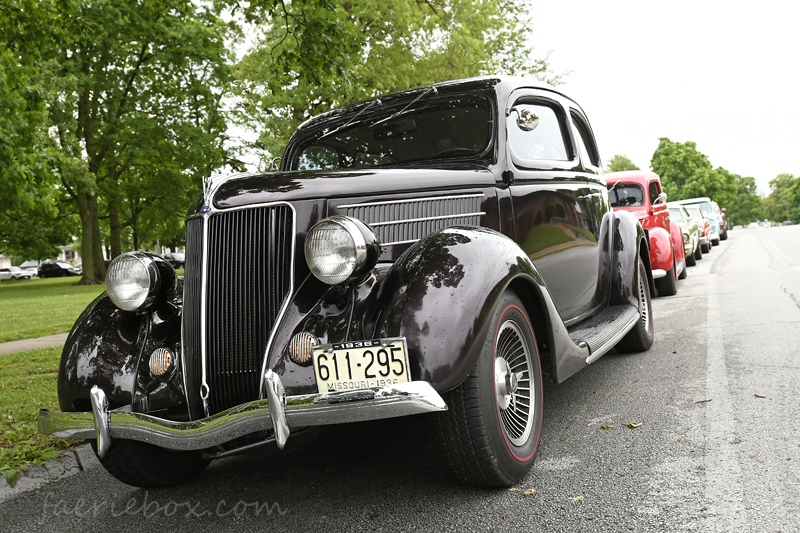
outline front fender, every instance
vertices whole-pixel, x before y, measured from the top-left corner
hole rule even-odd
[[[59,368],[58,388],[59,404],[62,412],[91,412],[90,391],[95,384],[106,393],[110,409],[125,407],[135,412],[152,412],[165,409],[176,415],[186,412],[186,399],[180,362],[180,300],[172,298],[150,312],[142,314],[120,310],[104,292],[88,306],[75,323],[64,345]],[[161,378],[154,378],[150,373],[146,358],[157,347],[169,348],[175,356],[175,369]]]
[[[377,308],[381,310],[376,320],[375,337],[403,336],[407,339],[412,378],[430,382],[437,391],[445,391],[460,385],[470,374],[485,344],[493,309],[500,295],[511,283],[523,299],[534,322],[539,343],[543,346],[552,347],[553,331],[558,331],[560,343],[567,332],[539,274],[526,254],[509,238],[489,229],[473,227],[453,227],[430,235],[405,252],[391,268],[379,296]]]
[[[651,269],[661,269],[668,272],[673,268],[673,242],[669,233],[664,229],[660,227],[656,227],[649,230],[649,242],[650,248],[649,252],[651,265]]]
[[[107,294],[103,293],[88,306],[76,321],[63,347],[59,370],[58,387],[59,404],[62,412],[91,411],[89,392],[94,384],[106,391],[111,409],[132,404],[139,358],[146,335],[146,321],[143,315],[122,311],[113,304]]]

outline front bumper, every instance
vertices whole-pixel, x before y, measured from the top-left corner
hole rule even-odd
[[[40,410],[38,428],[41,433],[60,438],[97,439],[98,456],[104,457],[113,439],[128,439],[141,441],[172,450],[200,450],[210,448],[248,434],[273,429],[278,447],[282,449],[291,430],[314,426],[372,420],[447,410],[445,402],[427,381],[418,381],[377,388],[327,394],[316,394],[286,397],[279,376],[268,370],[263,379],[268,398],[243,404],[203,419],[186,422],[176,422],[141,413],[108,409],[105,393],[94,385],[91,394],[93,412],[65,413]]]

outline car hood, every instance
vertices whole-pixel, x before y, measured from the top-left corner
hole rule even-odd
[[[340,171],[289,171],[235,176],[227,179],[216,187],[213,194],[213,204],[218,210],[279,201],[293,201],[315,199],[348,198],[363,196],[432,190],[457,190],[461,188],[493,186],[497,180],[488,168],[476,165],[461,165],[446,168],[406,169],[371,169]],[[200,201],[192,208],[196,213],[202,206]]]

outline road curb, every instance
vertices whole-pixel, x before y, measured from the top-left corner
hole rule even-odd
[[[0,479],[0,503],[10,500],[21,494],[35,490],[45,484],[72,476],[81,472],[101,466],[91,447],[87,442],[69,451],[64,452],[58,457],[40,465],[29,465],[27,473],[23,472],[20,476],[15,487],[11,488],[4,479]]]

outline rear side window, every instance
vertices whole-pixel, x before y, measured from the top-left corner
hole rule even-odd
[[[575,110],[571,110],[571,115],[575,128],[578,133],[577,140],[581,153],[581,157],[584,162],[587,162],[596,167],[600,167],[600,159],[598,150],[593,136],[586,120]]]
[[[571,160],[565,139],[565,131],[563,122],[552,107],[542,104],[523,103],[514,105],[514,109],[507,118],[507,124],[508,140],[512,151],[517,158],[527,160],[540,160],[567,161]],[[527,116],[529,121],[533,123],[538,122],[532,130],[524,129],[517,123]]]
[[[687,222],[684,219],[682,211],[678,208],[670,208],[669,210],[670,216],[671,218],[679,223]]]

